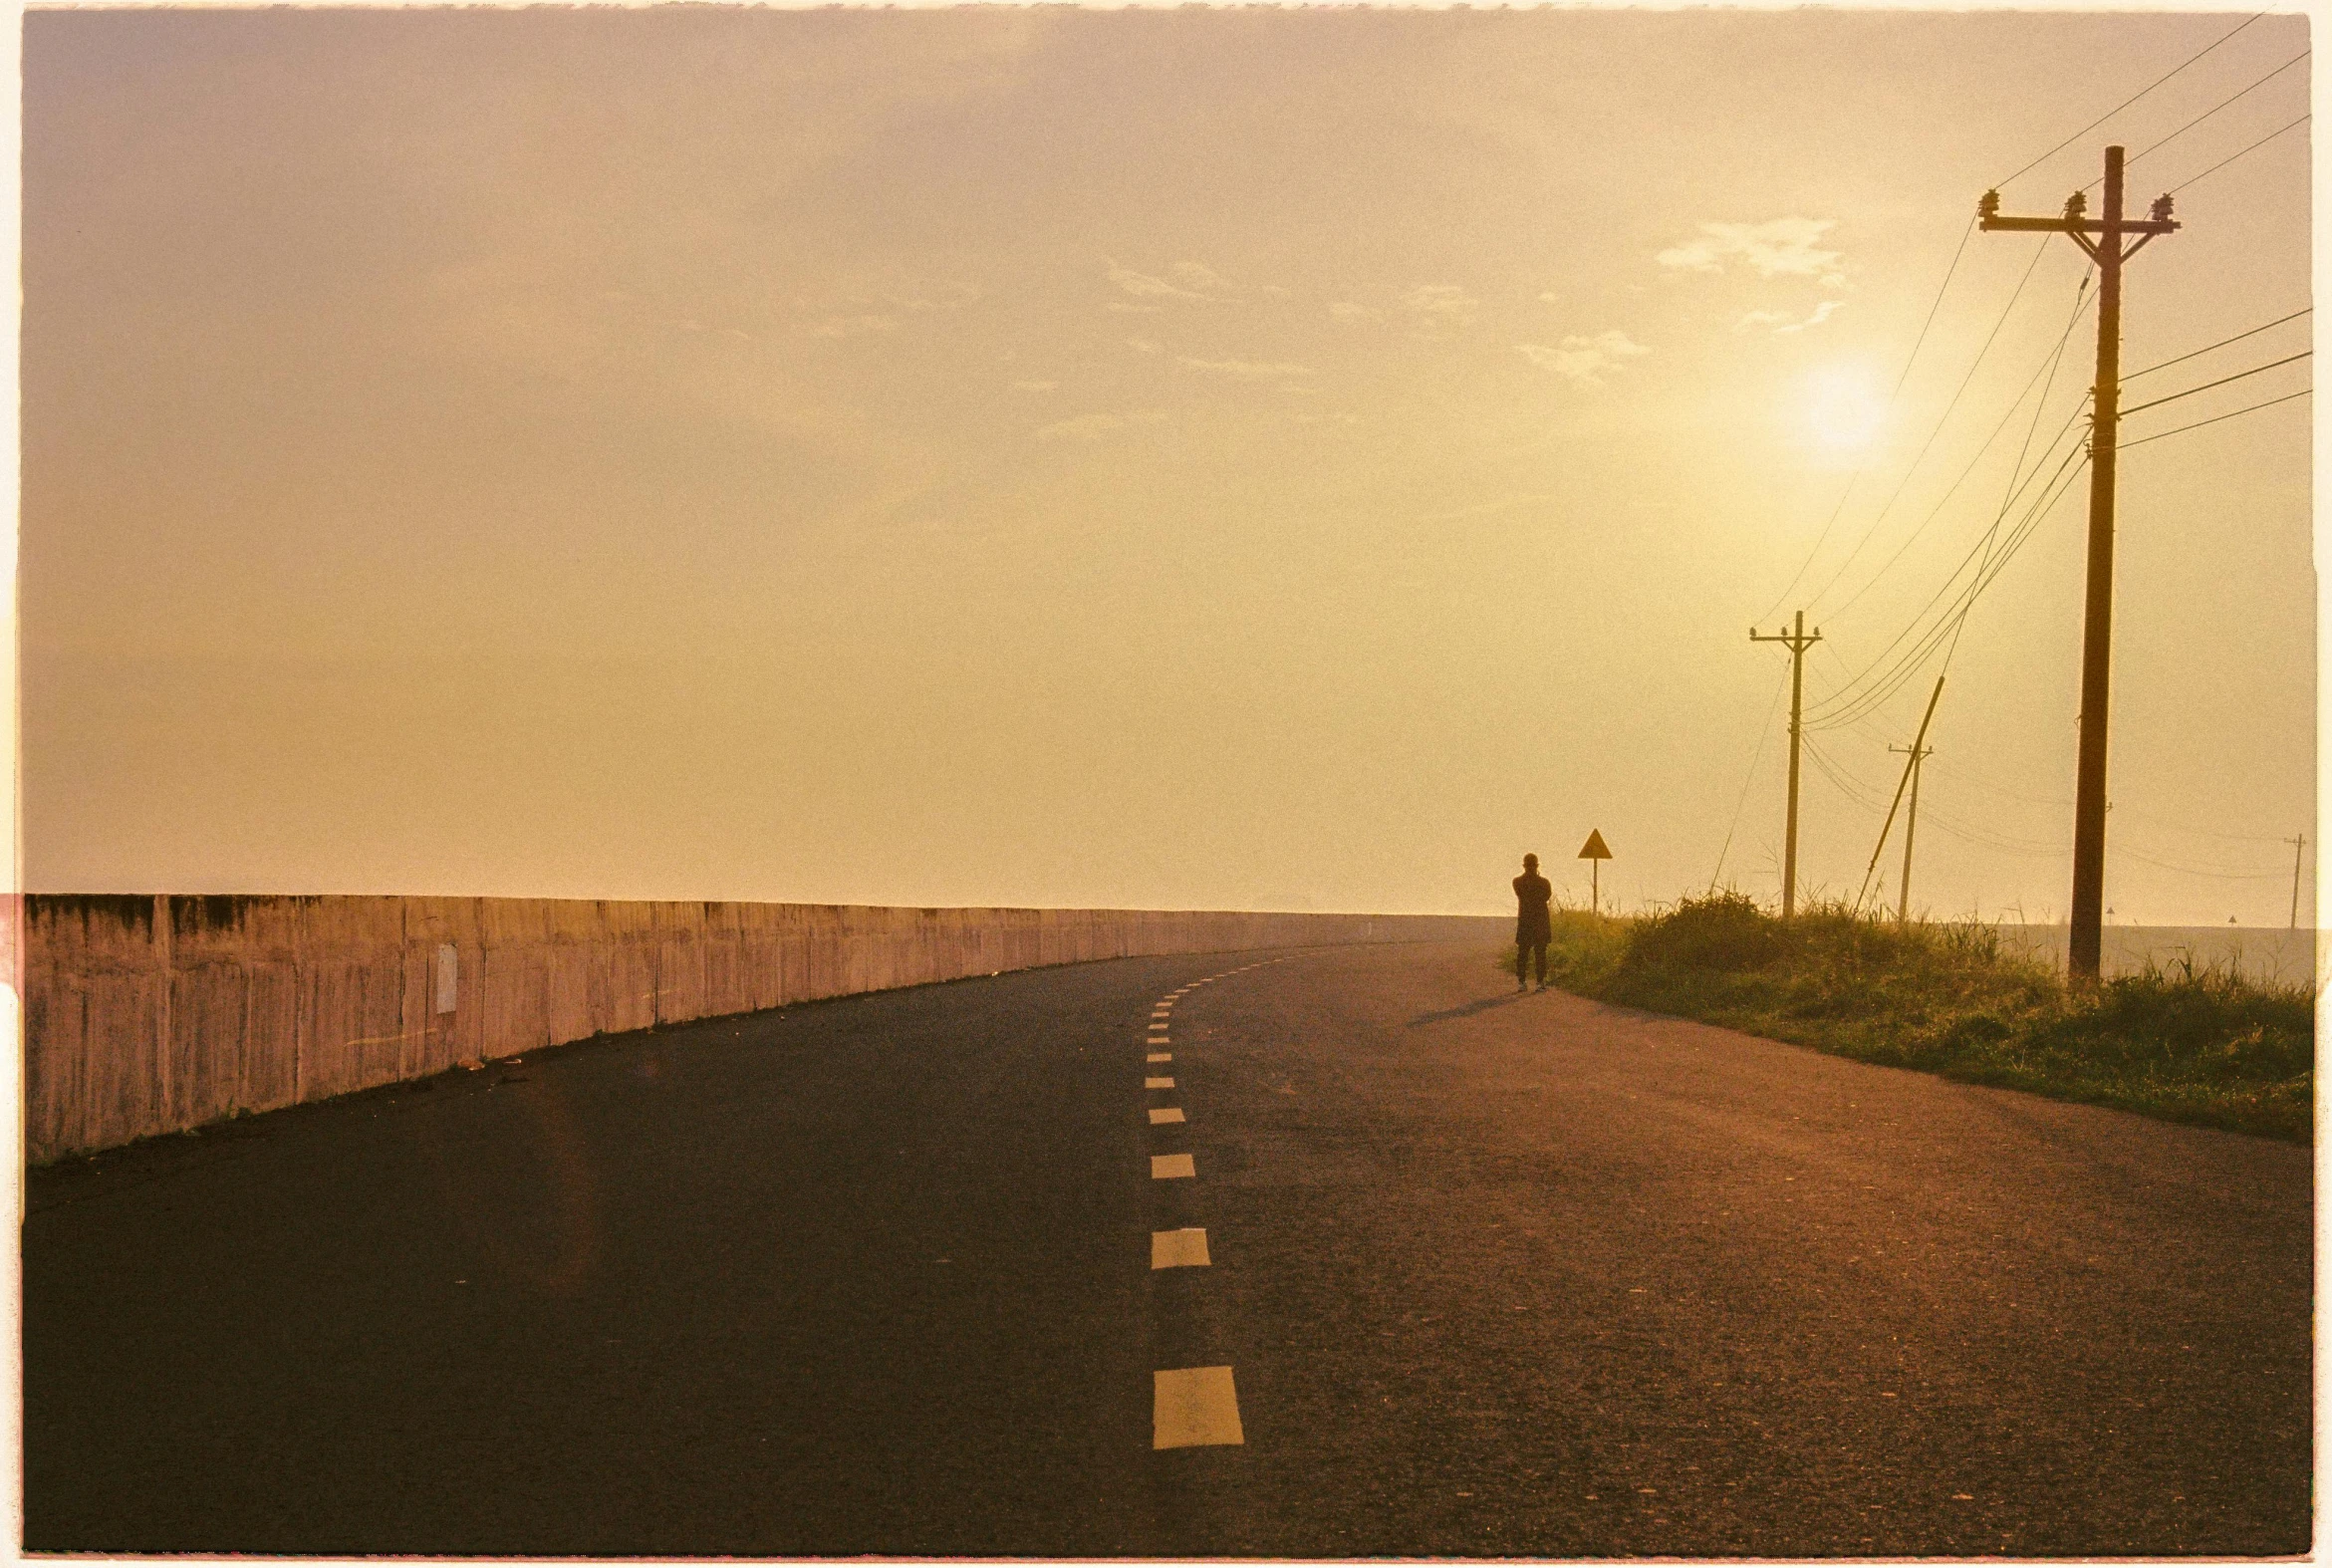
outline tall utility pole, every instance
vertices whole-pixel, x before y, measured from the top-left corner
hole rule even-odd
[[[1899,923],[1908,923],[1912,863],[1921,770],[1925,757],[1933,753],[1933,748],[1915,744],[1911,747],[1889,747],[1890,752],[1907,752],[1909,757],[1910,787],[1909,811],[1906,820],[1906,841],[1900,891]]]
[[[2086,194],[2076,191],[2057,218],[2000,216],[1998,190],[1987,191],[1978,204],[1979,226],[1986,231],[2064,232],[2096,262],[2099,272],[2099,314],[2091,443],[2091,481],[2068,973],[2077,981],[2094,982],[2099,974],[2106,816],[2106,778],[2118,405],[2121,281],[2123,264],[2152,238],[2178,230],[2169,194],[2158,197],[2147,220],[2124,220],[2124,147],[2105,148],[2103,219],[2085,218]]]
[[[2290,928],[2296,930],[2296,920],[2301,882],[2301,868],[2304,851],[2305,837],[2304,833],[2296,836],[2292,841],[2295,846],[2295,855],[2290,923]]]
[[[1803,655],[1806,650],[1822,639],[1818,628],[1809,636],[1804,628],[1804,611],[1795,613],[1795,630],[1762,636],[1752,627],[1749,636],[1752,643],[1777,642],[1789,648],[1792,657],[1792,694],[1782,915],[1785,919],[1793,915],[1798,837]]]

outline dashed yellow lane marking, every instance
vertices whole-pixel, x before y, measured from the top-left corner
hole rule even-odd
[[[1184,1112],[1178,1108],[1154,1108],[1149,1111],[1149,1118],[1151,1125],[1179,1124],[1185,1121]]]
[[[1154,1179],[1182,1178],[1195,1178],[1193,1156],[1187,1154],[1152,1156],[1152,1173]]]
[[[1164,1063],[1171,1061],[1171,1052],[1152,1052],[1147,1055],[1146,1060],[1150,1063]]]
[[[1172,1089],[1175,1081],[1169,1076],[1150,1076],[1145,1079],[1145,1089]]]
[[[1154,1270],[1176,1267],[1211,1266],[1205,1229],[1199,1227],[1185,1227],[1181,1229],[1152,1232],[1152,1266]]]
[[[1161,1370],[1155,1373],[1154,1449],[1200,1445],[1242,1445],[1244,1440],[1238,1410],[1231,1366]]]

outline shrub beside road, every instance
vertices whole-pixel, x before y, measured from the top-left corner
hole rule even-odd
[[[1885,920],[1827,905],[1781,921],[1741,894],[1726,891],[1640,918],[1601,917],[1581,911],[1557,911],[1549,953],[1550,981],[1580,995],[1712,1023],[1865,1061],[2202,1125],[2305,1142],[2312,1138],[2313,995],[2307,986],[2250,980],[2228,967],[2183,962],[2106,980],[2092,991],[2072,987],[2051,967],[2006,950],[1989,926]]]

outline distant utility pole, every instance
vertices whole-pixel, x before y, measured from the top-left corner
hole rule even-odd
[[[1921,765],[1934,748],[1916,745],[1910,747],[1889,747],[1890,752],[1904,752],[1909,755],[1910,795],[1906,826],[1906,839],[1900,893],[1899,923],[1908,923],[1912,861],[1920,783]]]
[[[1898,811],[1902,805],[1907,787],[1916,786],[1915,764],[1933,749],[1922,750],[1944,683],[1944,677],[1940,675],[1910,750],[1912,755],[1890,806],[1855,904],[1858,913]],[[1907,828],[1904,887],[1904,908],[1907,913],[1910,860],[1910,834]],[[1889,751],[1903,751],[1908,748],[1890,746]]]
[[[1789,648],[1792,657],[1792,695],[1783,889],[1783,918],[1793,916],[1798,841],[1800,758],[1802,727],[1802,668],[1804,652],[1822,639],[1818,628],[1809,637],[1804,628],[1804,611],[1795,613],[1795,630],[1762,636],[1753,626],[1749,635],[1752,643],[1777,642]]]
[[[2290,922],[2290,928],[2296,931],[2297,914],[2301,883],[2301,867],[2304,851],[2305,837],[2304,833],[2296,836],[2292,841],[2295,846],[2295,858]]]
[[[1987,191],[1978,204],[1979,226],[1986,231],[2064,232],[2096,262],[2099,270],[2099,315],[2091,444],[2091,481],[2068,973],[2077,981],[2094,982],[2099,976],[2106,804],[2106,778],[2118,403],[2121,279],[2123,264],[2154,237],[2178,230],[2168,193],[2156,199],[2146,220],[2124,220],[2124,147],[2105,148],[2103,219],[2085,218],[2086,194],[2077,191],[2055,218],[2000,216],[1998,190]]]

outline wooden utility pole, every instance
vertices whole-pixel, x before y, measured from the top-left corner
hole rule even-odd
[[[1782,914],[1785,919],[1793,915],[1798,837],[1803,655],[1806,650],[1822,639],[1818,628],[1809,637],[1804,628],[1804,611],[1795,613],[1795,630],[1762,636],[1753,626],[1749,635],[1752,643],[1777,642],[1789,648],[1792,657],[1792,695]]]
[[[2292,841],[2295,846],[2295,855],[2290,923],[2290,928],[2296,930],[2296,919],[2300,891],[2302,858],[2304,854],[2305,833],[2296,836]]]
[[[2099,315],[2090,460],[2091,481],[2068,973],[2077,981],[2093,982],[2099,977],[2106,814],[2106,777],[2118,412],[2121,282],[2123,264],[2152,238],[2178,230],[2169,194],[2158,197],[2145,221],[2124,219],[2124,147],[2105,148],[2104,217],[2087,219],[2085,193],[2075,192],[2057,218],[2000,216],[1998,190],[1987,191],[1978,204],[1979,226],[1986,231],[2063,232],[2093,258],[2099,270]]]
[[[1909,809],[1906,819],[1906,840],[1900,892],[1899,924],[1908,922],[1912,862],[1921,771],[1921,765],[1934,748],[1916,744],[1910,748],[1889,746],[1890,751],[1906,751],[1909,757],[1910,789]]]

